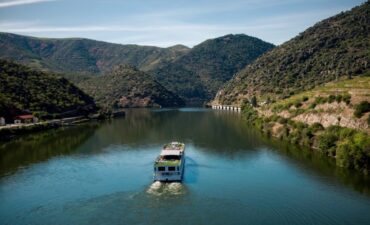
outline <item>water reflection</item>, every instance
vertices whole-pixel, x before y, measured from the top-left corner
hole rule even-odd
[[[275,151],[276,153],[286,157],[284,159],[294,164],[305,172],[326,183],[339,182],[356,190],[366,195],[370,195],[370,177],[363,174],[357,171],[353,171],[343,168],[336,166],[335,158],[330,158],[318,152],[313,151],[310,149],[293,145],[292,144],[262,136],[262,138],[270,147],[271,145],[271,150]]]
[[[217,151],[221,154],[229,155],[234,154],[235,150],[240,150],[245,149],[246,143],[250,149],[254,149],[261,145],[261,143],[258,132],[250,128],[241,122],[241,118],[236,119],[236,113],[230,114],[214,111],[205,110],[197,111],[189,111],[190,113],[182,113],[178,110],[156,110],[152,111],[144,109],[135,109],[133,110],[128,110],[126,118],[108,122],[99,128],[95,135],[101,142],[102,146],[110,144],[121,144],[133,146],[149,144],[162,144],[172,140],[177,140],[189,143],[189,142],[206,150]]]
[[[1,143],[0,148],[0,175],[14,172],[17,168],[27,166],[27,165],[40,162],[59,155],[66,155],[74,153],[78,151],[78,147],[93,135],[94,131],[99,125],[92,123],[84,125],[64,128],[37,133],[29,135],[23,136],[11,142]]]

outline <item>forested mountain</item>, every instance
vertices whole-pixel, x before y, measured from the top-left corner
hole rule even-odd
[[[362,5],[322,21],[300,34],[296,37],[260,57],[254,62],[247,66],[234,77],[223,89],[219,91],[215,99],[214,103],[228,104],[240,104],[244,101],[251,99],[253,95],[257,95],[260,99],[275,98],[284,98],[307,89],[310,89],[318,85],[334,80],[338,77],[345,76],[349,77],[364,73],[369,70],[370,64],[370,2],[368,1]]]
[[[190,49],[182,45],[177,45],[167,48],[132,45],[123,45],[78,38],[58,39],[50,39],[30,37],[6,33],[0,33],[0,58],[13,60],[39,70],[58,72],[76,84],[95,75],[100,75],[110,72],[115,66],[124,64],[135,66],[140,70],[148,72],[155,76],[160,83],[168,89],[186,99],[208,100],[214,97],[216,91],[238,71],[262,54],[275,46],[258,39],[244,35],[228,35],[218,38],[208,40]]]
[[[110,108],[112,107],[116,108],[123,107],[159,107],[180,106],[184,105],[184,101],[175,94],[169,91],[155,80],[152,76],[133,67],[128,65],[123,65],[115,67],[114,70],[105,75],[99,76],[83,81],[79,85],[84,91],[94,97],[97,102],[102,106]]]
[[[68,77],[74,79],[72,75],[77,76],[82,75],[100,75],[110,71],[117,65],[122,64],[130,64],[142,70],[149,70],[162,63],[169,62],[189,51],[187,47],[179,45],[167,48],[163,48],[147,46],[129,45],[124,45],[79,38],[73,38],[59,39],[30,37],[7,33],[0,33],[0,58],[5,59],[9,59],[37,69],[62,73],[67,75],[73,73]]]
[[[21,65],[4,60],[0,60],[0,116],[3,117],[10,118],[15,115],[28,111],[33,113],[37,112],[41,114],[60,114],[68,112],[74,114],[84,113],[94,110],[96,107],[93,99],[64,78],[59,77],[53,74],[37,71]]]
[[[149,71],[167,88],[188,100],[209,100],[213,98],[217,90],[237,72],[258,57],[267,51],[273,48],[274,46],[259,39],[245,35],[240,34],[238,35],[228,35],[214,39],[208,40],[194,47],[184,55],[170,62],[161,64]]]

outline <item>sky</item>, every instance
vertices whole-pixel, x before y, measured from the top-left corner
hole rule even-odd
[[[238,34],[243,33],[277,45],[287,41],[321,20],[350,9],[366,1],[364,0],[0,0],[0,32],[8,32],[31,36],[55,38],[81,37],[122,44],[130,44],[149,45],[165,47],[181,44],[191,47],[198,44],[207,39],[214,38],[228,34]]]

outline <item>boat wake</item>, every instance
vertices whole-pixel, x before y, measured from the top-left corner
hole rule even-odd
[[[168,195],[181,195],[185,194],[185,188],[183,184],[178,182],[164,183],[159,181],[155,181],[157,182],[152,183],[146,192],[151,195],[157,196]]]

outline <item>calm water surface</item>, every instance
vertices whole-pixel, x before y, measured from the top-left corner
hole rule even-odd
[[[239,114],[235,113],[192,108],[168,110],[130,110],[126,117],[102,123],[93,123],[29,135],[14,141],[0,144],[0,224],[16,225],[21,224],[174,224],[334,224],[370,224],[370,181],[360,174],[335,168],[333,161],[317,154],[280,143],[268,140],[253,129],[244,124]],[[186,142],[186,165],[184,182],[166,184],[152,183],[152,168],[154,159],[158,155],[163,144],[174,140]]]

